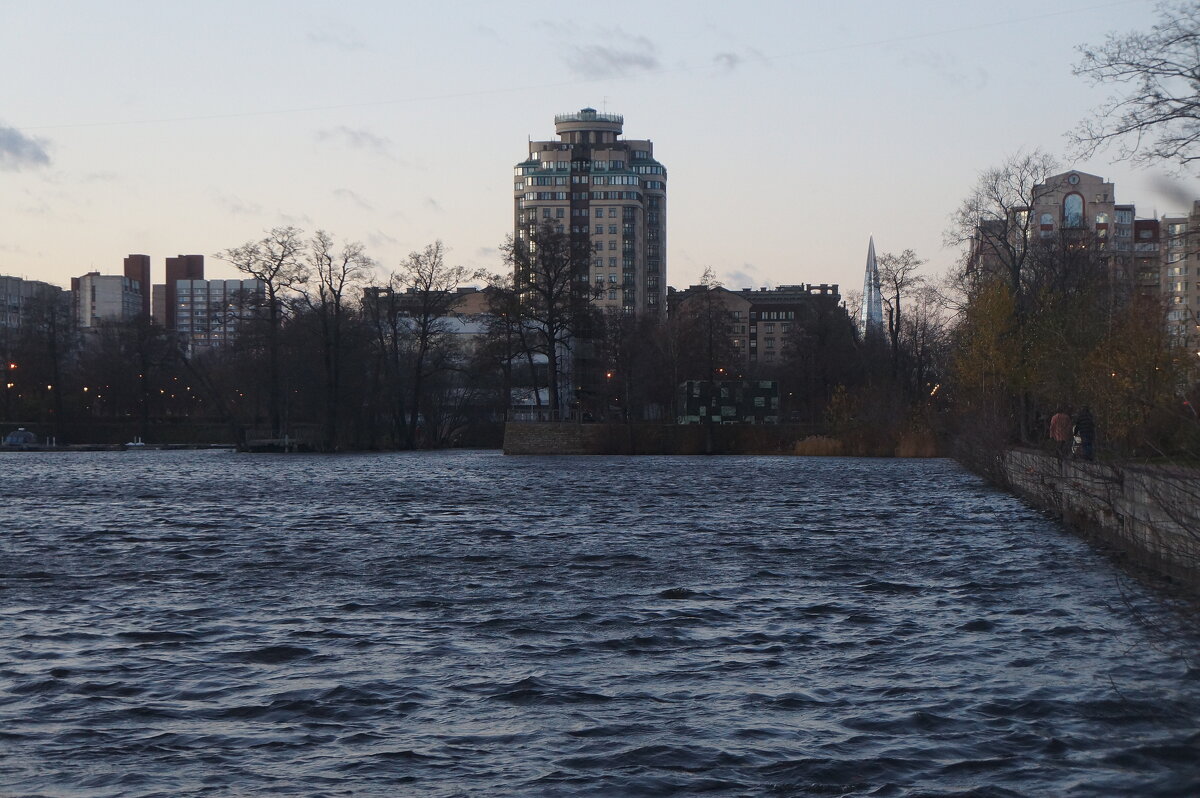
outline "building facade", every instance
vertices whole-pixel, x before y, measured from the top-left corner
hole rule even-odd
[[[239,326],[261,309],[265,300],[265,285],[258,279],[235,280],[214,280],[194,279],[175,281],[174,330],[183,346],[190,351],[218,348],[236,340]]]
[[[71,280],[71,289],[77,325],[82,329],[94,328],[105,322],[120,322],[133,320],[141,314],[144,305],[142,287],[139,282],[124,275],[103,275],[98,272],[91,272]]]
[[[529,142],[527,158],[515,166],[514,193],[514,240],[527,240],[535,227],[548,224],[557,232],[571,235],[573,241],[585,241],[591,256],[585,272],[581,263],[579,279],[590,282],[597,306],[633,313],[660,313],[666,301],[666,169],[654,157],[652,141],[622,139],[623,116],[585,108],[578,112],[555,116],[556,140]]]
[[[140,254],[130,254],[125,257],[123,264],[125,277],[138,283],[142,301],[140,313],[147,318],[152,315],[151,260],[150,255]]]
[[[1200,270],[1200,200],[1196,200],[1188,216],[1164,216],[1161,221],[1162,247],[1160,290],[1167,309],[1168,331],[1200,358],[1200,281],[1197,274]]]
[[[0,276],[0,329],[14,330],[20,327],[25,316],[25,310],[31,303],[39,300],[65,302],[63,289],[48,283],[9,276]]]
[[[176,319],[178,308],[177,293],[177,283],[182,280],[194,281],[204,279],[204,255],[179,255],[165,259],[165,282],[161,287],[162,303],[162,315],[155,317],[167,330],[177,329]]]
[[[729,290],[723,287],[692,286],[683,290],[670,289],[670,313],[687,312],[688,304],[711,292],[710,297],[719,307],[725,319],[725,328],[735,351],[741,362],[750,366],[778,364],[783,361],[787,338],[796,325],[811,327],[823,316],[831,313],[843,316],[850,323],[846,310],[842,305],[838,284],[798,284],[756,289]]]

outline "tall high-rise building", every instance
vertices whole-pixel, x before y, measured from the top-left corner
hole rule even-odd
[[[151,317],[151,260],[149,255],[141,254],[129,254],[124,260],[124,276],[128,279],[138,283],[142,301],[141,314],[146,317]]]
[[[169,330],[175,330],[178,307],[177,290],[177,282],[183,280],[204,280],[204,255],[180,255],[175,257],[169,257],[165,259],[165,284],[162,292],[164,297],[163,308],[164,314],[160,321]]]
[[[555,116],[556,140],[529,142],[527,159],[516,165],[514,187],[514,237],[519,240],[527,238],[534,227],[548,223],[556,230],[587,242],[591,253],[587,277],[595,290],[597,305],[630,313],[658,313],[664,305],[666,286],[666,168],[654,158],[652,141],[622,139],[623,117],[586,108],[578,112]]]
[[[869,240],[869,244],[865,270],[863,294],[859,322],[860,331],[864,337],[874,334],[882,334],[883,329],[882,297],[880,276],[872,236]]]

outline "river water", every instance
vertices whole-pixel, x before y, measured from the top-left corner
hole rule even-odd
[[[0,796],[41,796],[691,796],[1160,796],[1200,794],[1200,676],[1177,651],[1200,649],[1197,639],[1164,638],[1155,625],[1171,617],[1163,605],[1060,526],[946,461],[744,457],[510,458],[487,452],[312,457],[150,452],[0,455],[5,501],[0,532]]]

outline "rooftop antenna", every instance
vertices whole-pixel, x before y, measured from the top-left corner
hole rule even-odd
[[[603,98],[602,107],[604,112],[607,113],[607,98],[606,94]]]

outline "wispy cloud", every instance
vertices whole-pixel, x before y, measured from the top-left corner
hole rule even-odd
[[[900,60],[903,65],[927,70],[959,90],[975,92],[986,87],[990,76],[984,67],[964,67],[954,55],[948,53],[933,51],[912,51],[904,54]]]
[[[15,128],[0,125],[0,170],[9,171],[19,171],[23,169],[46,167],[50,165],[50,158],[46,148],[48,144],[47,140],[26,136]]]
[[[565,57],[568,67],[577,74],[586,78],[605,78],[655,70],[661,67],[654,43],[644,36],[627,34],[619,29],[603,30],[603,39],[623,42],[618,46],[603,44],[590,44],[579,47],[572,47]]]
[[[326,46],[346,52],[362,50],[366,48],[366,42],[357,31],[341,23],[328,23],[319,30],[308,32],[308,40],[316,45]]]
[[[759,270],[754,264],[744,263],[741,269],[735,269],[723,272],[721,276],[723,284],[731,290],[740,290],[745,288],[772,287],[772,282],[768,280],[763,280],[758,276]]]
[[[338,188],[332,192],[334,196],[348,201],[363,210],[371,211],[375,208],[363,199],[358,193],[346,188]]]
[[[312,218],[308,214],[294,215],[283,212],[280,212],[278,218],[282,224],[298,227],[302,229],[309,229],[314,227]]]
[[[367,235],[367,244],[372,247],[378,247],[394,245],[399,243],[398,239],[380,230],[376,230]]]
[[[319,130],[316,134],[317,140],[321,142],[340,143],[353,149],[363,150],[390,157],[388,150],[391,144],[391,140],[364,129],[356,129],[343,126],[338,126],[334,128]]]
[[[438,213],[444,212],[444,210],[440,204],[432,197],[427,197],[424,201],[424,206]]]
[[[216,201],[220,205],[230,214],[239,216],[250,215],[257,215],[262,213],[262,207],[255,203],[246,201],[237,196],[223,193],[217,193],[215,197]]]
[[[713,60],[717,66],[727,71],[732,71],[742,64],[743,60],[742,56],[732,52],[722,52],[714,55]]]

